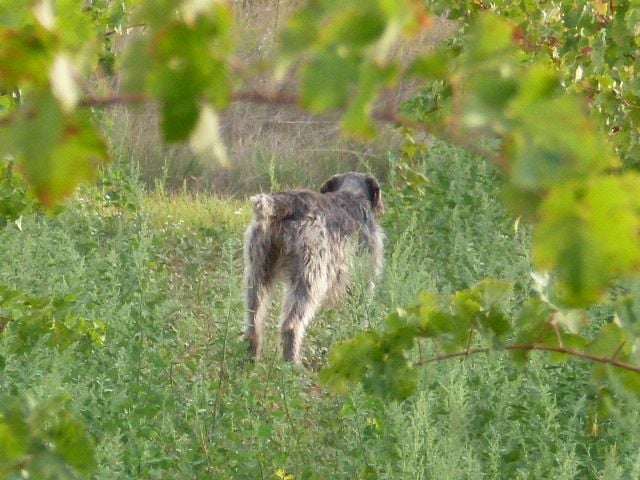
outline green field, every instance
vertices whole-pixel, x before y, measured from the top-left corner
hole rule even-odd
[[[372,301],[358,287],[341,308],[323,311],[314,319],[304,346],[305,368],[294,367],[280,361],[277,305],[272,309],[263,361],[248,363],[240,336],[243,327],[242,234],[250,216],[245,200],[143,190],[135,170],[119,164],[103,174],[101,187],[86,188],[55,214],[32,213],[0,230],[0,284],[32,296],[56,298],[54,322],[35,335],[40,323],[23,311],[23,321],[3,323],[0,341],[0,397],[20,396],[25,408],[57,400],[84,423],[96,447],[97,479],[404,479],[525,478],[532,479],[637,478],[640,473],[640,427],[635,410],[628,410],[623,401],[608,420],[599,417],[589,385],[589,366],[578,362],[552,364],[546,355],[534,355],[529,365],[519,370],[501,354],[437,362],[421,368],[419,393],[403,403],[386,403],[357,389],[342,397],[325,389],[317,379],[332,344],[365,328],[380,326],[385,315],[397,307],[411,304],[421,290],[452,292],[489,276],[514,281],[515,287],[510,304],[514,309],[531,289],[528,231],[500,206],[499,177],[482,160],[437,141],[409,163],[430,181],[419,189],[406,185],[393,155],[379,170],[385,172],[384,197],[388,212],[382,220],[387,233],[385,272]],[[592,309],[593,323],[603,322],[608,312]],[[416,349],[416,357],[431,353],[431,345]]]

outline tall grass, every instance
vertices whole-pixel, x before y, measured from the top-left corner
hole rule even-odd
[[[623,405],[611,421],[599,418],[588,388],[588,372],[583,364],[550,365],[544,356],[535,356],[526,369],[515,369],[501,354],[432,364],[422,369],[419,393],[407,402],[386,404],[356,389],[343,397],[327,392],[317,381],[316,370],[323,365],[329,345],[361,328],[376,327],[389,310],[410,302],[421,289],[452,291],[489,275],[513,280],[518,286],[513,303],[529,288],[528,236],[499,205],[499,180],[493,169],[463,151],[437,142],[413,160],[412,167],[430,178],[423,197],[414,202],[401,198],[402,183],[392,174],[393,184],[385,184],[387,245],[386,270],[373,301],[355,292],[340,309],[322,311],[313,322],[305,344],[306,368],[293,367],[280,361],[276,304],[270,317],[264,359],[256,365],[248,362],[240,336],[243,320],[241,238],[249,213],[243,202],[181,192],[170,195],[157,188],[153,195],[141,190],[136,170],[119,166],[105,174],[101,187],[86,190],[55,216],[25,216],[20,231],[14,224],[0,230],[0,283],[38,295],[75,295],[75,314],[107,323],[103,347],[57,349],[46,344],[46,335],[25,353],[10,348],[18,339],[10,323],[0,337],[4,366],[0,375],[0,397],[25,391],[38,401],[65,392],[74,411],[83,418],[97,446],[100,479],[207,478],[261,479],[294,478],[394,479],[467,478],[636,478],[640,472],[640,434],[636,411]],[[277,171],[270,181],[280,181]]]

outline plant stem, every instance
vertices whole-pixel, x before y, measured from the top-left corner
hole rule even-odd
[[[544,351],[562,353],[581,359],[593,361],[599,363],[609,364],[622,369],[635,372],[640,374],[640,366],[633,365],[616,359],[612,357],[601,356],[575,350],[560,346],[546,345],[534,343],[535,344],[514,344],[503,347],[504,350],[523,351]],[[490,348],[477,348],[451,353],[438,355],[415,363],[415,365],[421,366],[426,364],[457,357],[463,357],[477,354],[488,353],[495,350]]]

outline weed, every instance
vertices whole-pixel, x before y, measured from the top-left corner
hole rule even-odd
[[[341,398],[318,386],[315,370],[323,364],[330,344],[363,328],[376,327],[389,310],[412,301],[420,290],[453,291],[489,275],[509,279],[517,283],[514,305],[529,287],[528,234],[499,206],[499,180],[493,170],[468,153],[434,142],[426,154],[416,155],[410,167],[430,180],[412,203],[397,171],[385,195],[387,214],[383,218],[388,235],[386,269],[372,301],[358,287],[342,307],[321,312],[310,327],[305,351],[310,368],[302,369],[283,364],[278,357],[277,308],[270,318],[264,359],[257,364],[248,363],[240,336],[243,314],[241,239],[249,214],[245,203],[206,195],[144,193],[133,169],[106,172],[100,187],[85,190],[54,217],[25,213],[20,230],[12,222],[0,230],[0,284],[28,295],[72,298],[72,315],[104,324],[104,343],[88,344],[77,341],[60,350],[43,341],[30,345],[28,352],[16,350],[17,332],[7,327],[0,335],[0,394],[11,396],[21,392],[41,402],[66,393],[71,409],[79,414],[96,446],[97,478],[371,479],[486,478],[624,478],[638,476],[640,461],[637,447],[640,437],[635,410],[621,407],[612,420],[600,420],[588,395],[588,373],[581,364],[551,365],[545,356],[535,354],[526,369],[515,369],[499,355],[431,364],[420,371],[420,394],[406,402],[386,404],[357,389]],[[276,167],[273,181],[283,182]],[[598,319],[608,312],[593,312]]]

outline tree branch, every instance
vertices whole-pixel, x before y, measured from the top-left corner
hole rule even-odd
[[[503,166],[499,161],[499,156],[481,146],[471,138],[456,134],[454,128],[445,128],[436,124],[429,125],[401,114],[395,110],[387,108],[373,111],[372,118],[382,123],[392,124],[401,127],[409,128],[444,138],[486,159],[491,161],[503,170]],[[279,91],[257,90],[238,90],[230,94],[230,101],[235,102],[246,102],[250,103],[300,107],[300,100],[298,95]],[[113,94],[101,97],[97,96],[88,96],[81,99],[78,103],[78,107],[106,107],[120,105],[132,105],[148,103],[157,100],[144,93],[132,93],[130,94]],[[11,124],[18,116],[15,111],[10,114],[0,118],[0,126]],[[22,115],[33,115],[33,112],[23,112]]]
[[[231,101],[288,106],[299,106],[299,97],[295,94],[273,91],[251,90],[239,90],[231,93],[230,97]],[[101,97],[95,96],[90,96],[82,98],[78,103],[78,107],[106,107],[120,105],[133,105],[153,102],[155,99],[143,93],[133,93],[129,94],[113,94]],[[402,116],[391,110],[377,111],[373,115],[374,118],[382,122],[391,123],[419,128],[420,124]],[[6,125],[12,123],[16,118],[15,112],[0,119],[0,125]]]
[[[519,351],[543,351],[567,354],[574,357],[599,363],[608,364],[626,370],[640,374],[640,366],[635,365],[615,359],[615,355],[610,357],[595,355],[559,346],[546,345],[534,343],[535,344],[514,344],[503,347],[503,350]],[[491,351],[498,351],[501,349],[481,348],[477,348],[451,353],[438,355],[422,361],[416,362],[415,365],[420,366],[431,363],[457,357],[464,357],[476,354],[488,353]]]

